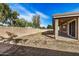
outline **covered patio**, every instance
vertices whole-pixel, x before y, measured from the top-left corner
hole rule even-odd
[[[74,13],[75,12],[71,13],[67,13],[61,14],[57,14],[53,16],[54,21],[53,26],[54,24],[54,32],[55,36],[54,34],[55,39],[59,39],[59,38],[63,39],[63,37],[66,37],[67,40],[67,38],[79,40],[79,13],[78,12]]]

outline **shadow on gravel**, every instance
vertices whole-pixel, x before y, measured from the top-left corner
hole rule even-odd
[[[40,48],[33,47],[25,46],[14,45],[13,47],[2,54],[0,54],[2,56],[78,56],[79,54],[77,53],[64,52],[60,51],[52,50],[48,49]]]
[[[54,31],[48,31],[44,32],[41,34],[51,38],[55,39],[54,35],[55,35]],[[75,39],[76,38],[69,37],[71,36],[66,35],[66,33],[61,32],[60,31],[58,35],[62,37]]]
[[[54,33],[53,31],[48,31],[44,32],[41,34],[54,39],[56,38],[53,36],[54,37],[50,36],[55,34]]]

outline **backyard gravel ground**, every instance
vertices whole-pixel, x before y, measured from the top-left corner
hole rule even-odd
[[[55,40],[53,35],[52,34],[48,34],[38,33],[38,34],[26,36],[25,36],[21,38],[25,40],[23,41],[21,41],[21,45],[26,46],[36,47],[40,48],[44,48],[54,50],[65,51],[70,52],[74,52],[79,53],[79,41],[69,40],[71,41],[64,41],[64,37],[62,40]],[[19,42],[18,44],[20,45]]]
[[[0,43],[0,51],[4,51],[0,53],[0,55],[16,56],[22,56],[20,55],[25,56],[75,56],[79,55],[79,44],[78,40],[75,44],[75,40],[73,43],[71,40],[71,42],[59,40],[55,40],[53,34],[52,36],[53,32],[48,33],[50,32],[42,32],[44,33],[39,33],[25,36],[21,37],[22,40],[18,43],[16,44],[18,45],[12,44]]]

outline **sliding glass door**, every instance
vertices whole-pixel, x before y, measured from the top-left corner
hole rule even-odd
[[[75,21],[71,21],[73,22],[69,23],[69,35],[73,37],[75,37]]]

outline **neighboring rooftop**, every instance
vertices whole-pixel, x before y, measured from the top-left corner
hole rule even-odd
[[[68,13],[56,14],[52,17],[56,18],[67,17],[72,17],[79,16],[79,12],[66,12]]]

